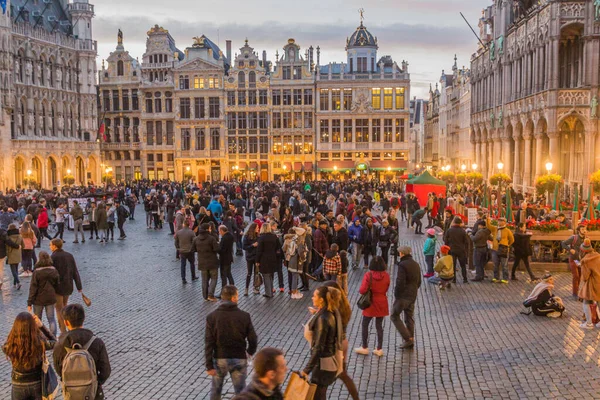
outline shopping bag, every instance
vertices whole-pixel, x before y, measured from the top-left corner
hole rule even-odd
[[[310,383],[305,379],[297,372],[292,372],[292,373],[284,394],[284,400],[313,400],[317,386]]]
[[[43,377],[42,375],[42,400],[53,400],[57,394],[59,388],[57,375],[53,368],[49,363],[45,355],[42,366]]]

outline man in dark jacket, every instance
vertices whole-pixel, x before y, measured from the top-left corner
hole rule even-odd
[[[485,277],[484,269],[488,259],[488,249],[487,242],[490,238],[491,232],[487,229],[485,220],[477,221],[474,230],[471,234],[471,240],[473,241],[474,253],[474,260],[476,271],[476,276],[472,281],[482,281]]]
[[[348,251],[349,243],[349,239],[348,232],[340,221],[336,220],[334,223],[334,232],[333,236],[332,245],[334,243],[338,245],[340,251]]]
[[[251,382],[246,387],[241,394],[234,397],[233,400],[283,400],[283,395],[281,391],[281,386],[284,382],[288,371],[287,365],[282,351],[274,348],[264,348],[257,353],[253,360],[254,374]]]
[[[186,275],[186,264],[189,260],[192,281],[196,281],[198,278],[195,272],[195,265],[194,242],[196,237],[194,233],[187,224],[184,224],[181,229],[176,232],[174,236],[176,250],[180,257],[181,275],[183,284],[187,284]]]
[[[412,249],[406,245],[399,248],[400,261],[398,265],[398,273],[394,293],[395,298],[392,311],[390,318],[396,328],[403,338],[404,342],[401,348],[406,349],[414,347],[414,308],[418,290],[421,285],[421,270],[419,264],[411,257]],[[404,313],[404,323],[400,318],[400,313]]]
[[[201,272],[202,280],[202,288],[204,300],[216,302],[217,300],[214,295],[218,277],[219,261],[217,256],[219,249],[219,245],[217,241],[210,231],[210,227],[208,223],[202,223],[199,229],[198,234],[194,241],[194,248],[198,255],[198,268]]]
[[[124,232],[123,226],[125,222],[125,220],[129,217],[129,213],[125,207],[118,200],[115,202],[116,206],[117,222],[118,228],[120,232],[120,236],[117,240],[124,240],[126,237],[125,230]]]
[[[465,230],[462,226],[463,222],[460,217],[456,216],[453,220],[451,227],[444,234],[444,243],[451,248],[449,253],[453,258],[455,273],[453,282],[456,283],[456,270],[459,263],[460,265],[464,283],[468,283],[467,272],[467,257],[469,246],[469,239]]]
[[[19,245],[11,240],[8,236],[6,230],[0,228],[0,289],[2,288],[3,280],[3,269],[6,257],[7,257],[7,246],[17,249],[19,248]]]
[[[222,284],[222,288],[228,284],[235,285],[231,271],[231,266],[233,262],[233,249],[235,240],[232,234],[225,225],[221,225],[219,228],[219,234],[222,236],[219,244],[219,253],[220,271]]]
[[[107,351],[104,343],[100,338],[96,337],[91,330],[83,328],[85,317],[84,307],[79,304],[72,304],[65,307],[62,311],[62,315],[59,319],[64,319],[68,331],[60,337],[59,342],[54,348],[53,358],[55,370],[62,380],[63,362],[67,354],[67,349],[72,349],[75,344],[79,344],[82,348],[86,348],[91,356],[94,360],[96,368],[98,384],[95,400],[100,400],[104,399],[104,394],[101,386],[107,381],[111,373],[111,368]]]
[[[257,351],[257,337],[249,313],[240,310],[237,305],[238,299],[237,287],[231,285],[223,286],[221,293],[222,302],[217,309],[209,314],[206,319],[205,342],[205,358],[207,374],[212,377],[211,399],[220,399],[224,380],[230,374],[235,393],[239,394],[244,388],[247,375],[247,354],[251,356]]]
[[[65,323],[62,317],[61,311],[68,303],[69,298],[73,291],[73,280],[80,294],[82,291],[82,284],[75,260],[72,254],[62,250],[63,241],[57,238],[50,241],[50,249],[52,253],[51,257],[54,265],[59,274],[59,284],[56,291],[56,301],[55,308],[60,329],[62,333],[66,332],[66,328]]]

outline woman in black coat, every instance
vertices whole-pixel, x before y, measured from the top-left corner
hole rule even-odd
[[[518,225],[518,229],[514,236],[513,250],[514,252],[514,262],[511,275],[511,280],[517,280],[515,273],[518,266],[521,260],[524,262],[526,269],[530,276],[530,280],[537,280],[538,278],[534,276],[529,264],[529,258],[532,254],[530,242],[531,235],[526,232],[526,223],[523,222]]]
[[[247,296],[251,280],[254,280],[255,274],[259,273],[255,265],[258,242],[259,229],[257,223],[251,223],[247,231],[242,240],[247,266],[247,273],[245,291],[245,295]],[[259,287],[254,286],[254,294],[260,294]]]
[[[272,233],[270,224],[266,223],[262,225],[258,242],[256,254],[256,265],[261,273],[263,274],[265,290],[264,297],[273,297],[273,275],[278,269],[281,263],[280,256],[282,253],[282,248],[281,243],[275,234]]]

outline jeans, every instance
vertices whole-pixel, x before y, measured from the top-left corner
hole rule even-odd
[[[19,383],[12,382],[12,387],[11,400],[42,400],[42,381],[37,382]]]
[[[221,279],[222,287],[223,287],[229,284],[231,285],[235,285],[231,270],[231,263],[221,263],[220,268]]]
[[[509,280],[508,261],[508,257],[499,257],[496,250],[492,250],[492,258],[494,265],[494,278],[498,280],[500,279],[500,264],[502,268],[502,280]]]
[[[83,220],[81,219],[79,219],[74,221],[74,227],[75,241],[78,241],[79,233],[81,233],[82,241],[85,241],[85,234],[83,228]]]
[[[416,233],[422,233],[422,221],[420,219],[416,219],[418,220],[414,221],[416,225],[415,232]]]
[[[257,271],[255,263],[255,261],[246,259],[247,267],[246,285],[245,288],[247,289],[249,288],[251,281],[254,287],[254,278]],[[253,288],[256,290],[259,288],[255,287]]]
[[[327,281],[337,281],[337,275],[329,274],[324,274],[324,280]]]
[[[468,281],[467,274],[467,259],[466,255],[457,255],[453,254],[452,257],[453,257],[454,273],[454,284],[456,281],[457,272],[456,271],[459,264],[460,264],[461,272],[463,278],[463,282],[467,282]]]
[[[270,274],[264,273],[263,276],[265,291],[265,296],[269,297],[273,297],[273,274]]]
[[[64,222],[57,222],[56,224],[57,228],[57,232],[54,237],[55,238],[60,237],[61,241],[63,239],[64,229]]]
[[[516,270],[519,265],[520,261],[524,261],[523,262],[528,273],[532,281],[535,277],[530,267],[529,260],[529,256],[519,256],[515,255],[514,263],[512,268],[511,277],[515,277],[515,274]]]
[[[90,221],[90,235],[89,240],[93,239],[94,235],[94,233],[97,238],[98,236],[98,231],[97,227],[96,222],[92,221]]]
[[[288,285],[290,290],[292,291],[296,291],[298,287],[298,273],[292,272],[288,270]]]
[[[368,348],[369,325],[373,317],[369,317],[363,316],[362,319],[362,348]],[[377,334],[377,348],[378,350],[382,349],[383,335],[383,317],[376,317],[375,319]]]
[[[130,213],[129,220],[134,220],[135,208],[135,203],[134,203],[130,206],[128,206],[129,211]]]
[[[147,211],[146,214],[146,223],[148,228],[150,228],[152,224],[153,217],[151,212],[149,211]]]
[[[124,222],[124,220],[119,220],[118,223],[118,228],[120,232],[120,237],[122,238],[126,237],[126,236],[125,232],[123,228]]]
[[[388,246],[379,247],[381,248],[381,256],[386,264],[387,266],[388,262],[388,257],[390,246],[389,244]]]
[[[66,332],[66,328],[63,317],[61,312],[64,307],[68,304],[68,301],[70,296],[62,296],[57,294],[56,296],[56,300],[57,300],[54,306],[56,311],[58,323],[59,326],[62,334]]]
[[[285,288],[283,276],[282,267],[280,264],[277,268],[277,276],[280,290],[281,289]]]
[[[107,241],[110,235],[111,239],[114,239],[114,222],[108,222]]]
[[[406,342],[414,337],[414,330],[415,326],[414,315],[414,311],[415,301],[411,301],[403,299],[396,299],[393,304],[392,311],[390,318],[397,330]],[[400,313],[404,313],[404,323],[400,317]]]
[[[174,229],[174,223],[172,222],[167,223],[169,224],[169,225],[170,232],[173,236],[175,232]]]
[[[475,279],[480,280],[484,279],[485,275],[484,271],[487,260],[488,251],[487,247],[476,247],[474,250],[474,260],[476,272],[476,275]]]
[[[370,245],[366,245],[363,247],[363,251],[364,263],[363,268],[368,268],[369,264],[369,256],[371,256],[375,257],[376,255],[376,251],[377,251],[376,247],[369,244]]]
[[[57,324],[55,316],[55,305],[54,304],[50,305],[42,306],[33,305],[33,311],[36,316],[42,321],[42,314],[45,309],[47,321],[48,320],[50,332],[56,337],[57,329]]]
[[[40,232],[40,241],[41,243],[41,239],[44,237],[48,238],[50,240],[54,239],[53,238],[49,236],[48,232],[47,231],[48,228],[46,227],[44,228],[39,228]]]
[[[10,267],[13,278],[13,285],[16,285],[20,283],[18,273],[18,265],[20,264],[16,263],[18,264],[10,264]],[[4,265],[0,265],[0,268],[4,267],[2,266]]]
[[[427,267],[427,274],[433,274],[434,272],[434,255],[425,255],[425,259]]]
[[[358,268],[360,265],[360,261],[362,254],[363,249],[363,245],[358,243],[353,242],[352,245],[353,249],[351,250],[353,251],[352,258],[352,264],[354,269]]]
[[[216,375],[212,377],[211,393],[210,398],[212,400],[220,400],[224,381],[228,373],[231,376],[232,384],[234,388],[235,394],[239,394],[244,388],[247,375],[247,359],[215,359],[215,365]]]
[[[187,261],[189,261],[190,267],[191,278],[194,279],[196,278],[195,269],[195,256],[194,252],[189,252],[191,253],[180,253],[181,273],[181,277],[184,282],[186,279],[186,267]]]
[[[218,269],[213,269],[205,271],[201,271],[202,281],[202,290],[204,299],[207,299],[209,297],[214,297],[216,285],[217,285],[218,273]]]
[[[22,265],[24,271],[32,271],[34,254],[34,249],[23,249],[22,252],[22,256],[21,267]]]

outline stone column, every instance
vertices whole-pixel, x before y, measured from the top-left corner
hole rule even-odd
[[[559,134],[558,132],[551,132],[553,133],[548,132],[547,134],[549,138],[549,156],[550,160],[549,161],[553,163],[553,171],[559,171],[560,163],[558,144]],[[545,169],[546,160],[540,160]],[[589,148],[586,143],[586,149]]]
[[[500,172],[497,168],[497,163],[502,160],[502,142],[501,138],[497,137],[495,138],[494,139],[494,145],[492,155],[493,156],[489,157],[491,163],[491,167],[490,169],[496,173]]]
[[[522,184],[523,188],[530,185],[531,181],[531,159],[532,137],[528,135],[523,137],[524,141],[524,163],[523,180]]]
[[[543,144],[542,139],[543,135],[536,135],[536,162],[534,168],[532,168],[535,172],[535,178],[536,178],[544,173],[543,168],[543,164],[545,163],[541,160],[543,149]]]
[[[480,170],[484,177],[484,179],[487,179],[487,156],[488,144],[487,140],[482,140],[481,145],[481,153],[479,165]]]
[[[501,159],[504,164],[504,171],[507,175],[511,176],[512,174],[512,169],[513,171],[512,164],[513,158],[510,153],[510,140],[512,140],[508,137],[506,136],[502,138],[502,154]]]
[[[513,181],[515,186],[520,184],[521,182],[520,159],[520,144],[521,140],[518,136],[515,140],[514,158],[513,177]],[[510,159],[510,154],[509,157]]]

